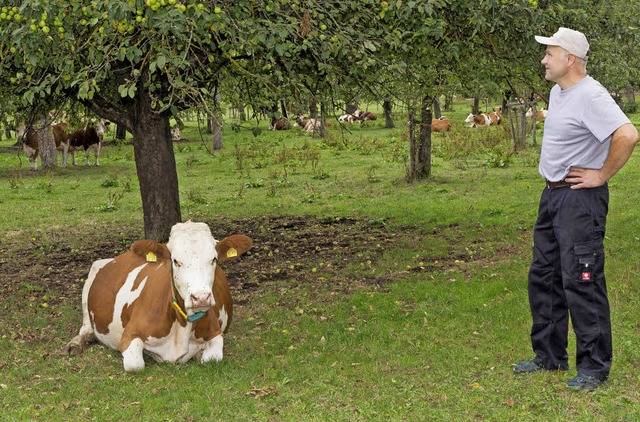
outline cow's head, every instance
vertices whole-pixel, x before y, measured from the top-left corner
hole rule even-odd
[[[472,124],[474,123],[474,117],[473,113],[470,113],[466,119],[465,118],[465,123]]]
[[[22,142],[27,131],[27,128],[25,124],[23,123],[21,123],[16,130],[16,138],[20,140]]]
[[[172,228],[167,246],[171,256],[171,261],[174,286],[184,301],[185,310],[188,315],[206,311],[215,304],[212,291],[215,271],[218,259],[218,254],[216,248],[216,241],[211,234],[209,227],[203,223],[188,222],[175,224]]]
[[[185,312],[189,316],[206,311],[215,305],[215,300],[213,294],[213,287],[217,263],[237,257],[249,250],[252,246],[251,239],[243,235],[236,235],[230,236],[218,242],[214,239],[207,224],[188,221],[184,223],[178,223],[172,227],[169,240],[166,246],[171,255],[173,281],[175,288],[184,301]]]
[[[96,130],[96,132],[101,143],[103,141],[104,137],[104,136],[108,131],[110,123],[110,122],[104,119],[100,119],[95,126]]]

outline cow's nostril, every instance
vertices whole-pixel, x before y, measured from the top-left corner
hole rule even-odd
[[[200,306],[208,306],[211,302],[212,294],[211,292],[207,292],[205,293],[195,294],[191,294],[190,296],[193,306],[197,307]]]

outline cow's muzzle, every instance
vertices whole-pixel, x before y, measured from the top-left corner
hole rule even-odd
[[[195,312],[202,311],[206,311],[213,306],[213,296],[212,292],[208,291],[204,291],[200,292],[197,292],[190,294],[191,305],[188,309]]]

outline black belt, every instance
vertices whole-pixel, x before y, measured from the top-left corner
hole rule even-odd
[[[563,180],[555,182],[549,181],[547,179],[546,184],[547,188],[551,189],[563,187],[572,185],[572,183],[567,182],[566,179],[563,179]]]

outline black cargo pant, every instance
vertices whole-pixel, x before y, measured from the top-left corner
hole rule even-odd
[[[604,380],[608,377],[612,358],[612,342],[609,305],[607,295],[604,271],[604,251],[603,244],[609,196],[608,185],[596,188],[574,190],[567,186],[558,188],[545,187],[540,200],[538,216],[534,229],[534,241],[533,258],[528,277],[529,302],[533,320],[531,335],[535,363],[549,369],[568,369],[567,343],[569,314],[576,337],[576,365],[578,373]]]

